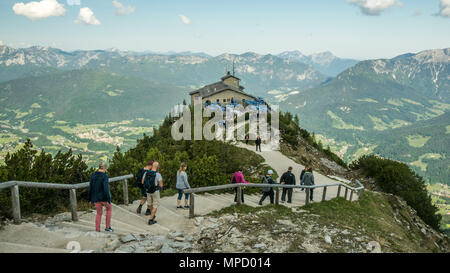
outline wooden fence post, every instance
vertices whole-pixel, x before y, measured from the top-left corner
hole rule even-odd
[[[327,187],[323,187],[323,192],[322,201],[325,201],[326,199],[326,197]]]
[[[19,186],[18,185],[14,185],[16,186],[11,187],[11,196],[12,208],[13,218],[15,223],[19,223],[21,219],[20,202],[19,190]]]
[[[78,222],[77,205],[77,200],[76,193],[76,189],[71,189],[69,190],[70,194],[70,203],[71,205],[72,221],[76,222],[77,220]]]
[[[341,187],[341,185],[338,186],[337,197],[340,197]]]
[[[346,186],[345,191],[344,197],[347,201],[348,192],[348,188]]]
[[[279,205],[280,191],[281,190],[277,187],[276,187],[275,202],[276,205]]]
[[[349,200],[352,201],[353,196],[353,192],[355,191],[351,190],[350,196]]]
[[[128,186],[127,179],[124,179],[122,183],[123,183],[123,194],[124,204],[128,206],[129,202],[128,190]]]
[[[305,204],[308,205],[310,201],[310,188],[308,188],[310,187],[306,188],[306,197]]]
[[[194,204],[195,200],[194,193],[190,193],[190,198],[189,202],[190,202],[189,214],[189,218],[194,218]]]
[[[237,189],[237,204],[240,205],[241,205],[242,201],[241,203],[242,194],[242,190],[240,186],[238,186]]]
[[[359,198],[361,198],[364,192],[364,189],[360,189],[359,192]]]

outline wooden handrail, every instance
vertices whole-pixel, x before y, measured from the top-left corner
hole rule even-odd
[[[90,182],[87,182],[75,184],[64,184],[41,182],[13,181],[6,182],[0,183],[0,190],[11,188],[11,200],[12,204],[13,216],[15,222],[20,222],[21,218],[20,206],[20,202],[19,187],[30,188],[54,189],[63,190],[69,190],[69,195],[71,207],[72,217],[72,221],[78,221],[77,208],[77,203],[76,190],[89,187]],[[127,180],[135,177],[131,174],[112,178],[108,179],[108,183],[114,183],[112,182],[122,181],[123,185],[123,196],[124,202],[127,206],[129,202],[128,195],[128,184]]]
[[[268,188],[269,187],[276,189],[276,199],[275,203],[278,204],[279,194],[279,188],[288,188],[293,189],[297,188],[302,189],[306,189],[306,204],[309,204],[309,197],[311,189],[324,188],[322,197],[322,201],[324,201],[326,197],[327,187],[339,186],[337,198],[340,195],[341,187],[345,188],[345,197],[347,200],[347,194],[349,190],[351,191],[350,200],[352,202],[353,192],[358,191],[360,198],[364,190],[364,186],[356,179],[356,183],[360,186],[356,188],[350,186],[343,183],[336,183],[317,185],[300,185],[272,184],[262,184],[244,183],[228,184],[216,186],[212,186],[196,188],[192,188],[183,190],[183,193],[190,194],[190,208],[189,217],[192,218],[194,217],[194,203],[195,197],[194,193],[205,192],[219,190],[224,190],[229,189],[238,188],[237,195],[238,193],[237,200],[238,205],[240,204],[242,191],[242,187]]]

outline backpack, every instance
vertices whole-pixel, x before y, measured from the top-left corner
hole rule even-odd
[[[148,194],[149,193],[153,193],[158,190],[158,188],[155,182],[156,174],[156,172],[152,170],[150,170],[146,172],[144,183],[145,188]]]
[[[269,184],[269,182],[266,176],[263,176],[262,180],[262,184]],[[262,190],[262,192],[269,192],[271,189],[271,187],[263,187]]]
[[[237,182],[235,178],[235,177],[234,173],[232,177],[232,182],[230,183],[235,184],[237,183]]]
[[[147,171],[143,168],[141,168],[137,173],[135,177],[136,181],[134,182],[137,184],[135,184],[138,188],[142,188],[145,186],[142,184],[142,180],[144,173]]]

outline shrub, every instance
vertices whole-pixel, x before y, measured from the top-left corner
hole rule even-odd
[[[390,193],[399,196],[405,200],[407,204],[416,210],[418,215],[422,220],[433,228],[439,230],[440,221],[442,216],[438,212],[438,208],[432,204],[431,197],[428,192],[423,178],[418,175],[407,166],[406,164],[388,159],[386,159],[371,155],[364,155],[350,165],[351,169],[362,169],[367,176],[375,178],[376,182],[384,192]]]

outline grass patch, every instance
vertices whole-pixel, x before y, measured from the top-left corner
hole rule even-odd
[[[406,137],[408,141],[408,144],[413,147],[420,148],[418,147],[422,147],[432,138],[428,136],[415,135],[411,135]]]

